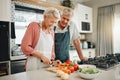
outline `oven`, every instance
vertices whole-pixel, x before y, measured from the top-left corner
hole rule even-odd
[[[10,22],[4,21],[0,21],[0,63],[2,61],[6,61],[10,60],[10,55],[9,57],[10,48],[9,50],[10,44],[9,30]]]
[[[15,35],[14,30],[15,32],[14,27],[14,22],[4,21],[0,21],[0,76],[6,75],[10,74],[10,38],[13,39],[15,39]]]
[[[11,61],[11,74],[13,74],[23,72],[25,71],[25,61],[27,60],[23,59],[21,60],[15,60]]]

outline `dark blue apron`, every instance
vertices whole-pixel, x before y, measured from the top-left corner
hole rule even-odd
[[[57,60],[61,60],[61,62],[64,62],[69,59],[69,48],[70,38],[69,27],[68,25],[67,31],[64,33],[55,33],[55,50],[56,60],[59,59]],[[57,27],[54,27],[54,32],[56,28]]]

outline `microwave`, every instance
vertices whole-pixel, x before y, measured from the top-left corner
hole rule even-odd
[[[82,30],[85,31],[90,31],[90,23],[88,22],[82,22]]]
[[[82,33],[87,32],[89,32],[87,33],[91,32],[91,26],[90,22],[81,22],[81,32],[84,32]]]

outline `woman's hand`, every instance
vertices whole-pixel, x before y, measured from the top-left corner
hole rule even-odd
[[[36,51],[32,53],[32,57],[33,56],[40,58],[44,64],[46,64],[50,65],[52,63],[51,60],[50,60],[42,54],[40,52]]]
[[[52,63],[51,60],[50,60],[46,57],[43,55],[41,56],[41,60],[42,60],[44,64],[46,64],[50,65]]]
[[[56,66],[60,65],[62,62],[59,60],[55,60],[54,62],[53,60],[53,65]]]

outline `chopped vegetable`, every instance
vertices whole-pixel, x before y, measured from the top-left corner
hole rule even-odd
[[[95,68],[79,68],[78,72],[80,72],[86,74],[94,74],[99,72],[99,69]]]

